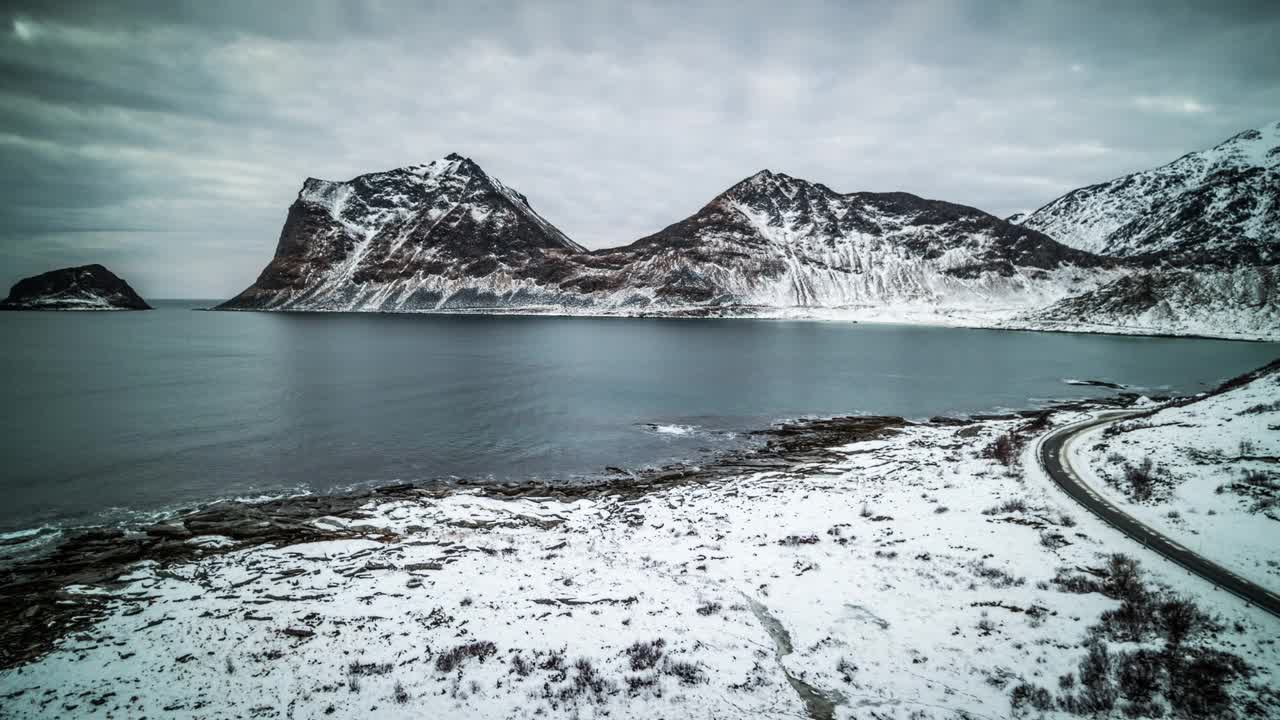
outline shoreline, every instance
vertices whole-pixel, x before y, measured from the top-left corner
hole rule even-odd
[[[134,564],[151,561],[178,563],[258,546],[349,539],[353,535],[311,524],[324,517],[353,517],[368,503],[444,498],[464,494],[500,500],[532,499],[569,502],[612,496],[634,498],[677,486],[705,484],[755,472],[785,471],[837,457],[832,447],[869,440],[912,426],[952,427],[1044,417],[1052,413],[1133,406],[1142,396],[1120,391],[1112,396],[1053,403],[1041,408],[953,417],[935,416],[921,423],[894,416],[843,416],[781,422],[748,434],[765,439],[759,445],[720,452],[699,462],[680,462],[633,473],[616,467],[578,483],[566,484],[544,481],[507,482],[395,483],[338,492],[297,494],[256,501],[223,500],[197,505],[194,510],[158,514],[155,522],[76,527],[63,530],[19,530],[35,538],[61,533],[55,544],[32,557],[12,556],[0,571],[0,671],[34,661],[50,651],[60,639],[95,622],[103,610],[94,596],[68,596],[66,587],[114,584]],[[207,544],[204,539],[216,537],[232,541]],[[18,541],[6,545],[11,549],[25,543]]]
[[[312,314],[359,314],[384,315],[556,317],[561,318],[714,320],[763,320],[840,323],[1021,332],[1040,332],[1074,335],[1200,340],[1270,344],[1280,342],[1280,328],[1272,335],[1217,334],[1163,332],[1156,329],[1089,325],[1056,327],[1008,318],[985,322],[979,319],[932,315],[919,320],[906,317],[881,318],[863,315],[840,308],[819,308],[831,314],[805,312],[791,316],[784,313],[800,308],[771,308],[763,306],[740,306],[716,308],[691,307],[648,312],[638,311],[570,312],[552,307],[427,309],[409,310],[292,309],[252,308],[211,306],[190,309],[201,312],[234,312]]]
[[[1078,708],[1090,698],[1056,679],[1084,669],[1098,645],[1118,664],[1151,663],[1176,651],[1215,668],[1218,687],[1204,702],[1280,709],[1280,696],[1265,689],[1280,672],[1280,648],[1270,642],[1276,620],[1186,575],[1073,504],[1037,467],[1035,441],[1044,431],[1142,401],[1124,394],[1034,410],[913,422],[887,416],[841,417],[776,425],[762,432],[764,445],[699,464],[675,465],[641,475],[617,474],[588,487],[557,488],[535,483],[426,489],[405,484],[347,494],[215,506],[129,533],[88,535],[1,588],[0,695],[16,717],[82,717],[101,713],[193,717],[252,715],[295,716],[639,717],[680,716],[832,718],[872,706],[884,718],[1003,717],[1031,708]],[[1160,648],[1160,614],[1150,611],[1139,628],[1116,625],[1115,611],[1137,602],[1180,602],[1214,621],[1196,626],[1180,648],[1134,654],[1133,631],[1141,648]],[[1110,580],[1132,562],[1142,592],[1126,597]],[[1181,687],[1187,665],[1170,664],[1167,688]],[[1162,702],[1186,702],[1165,688]]]

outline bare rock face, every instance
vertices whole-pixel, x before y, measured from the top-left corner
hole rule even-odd
[[[7,298],[0,302],[0,310],[147,310],[152,309],[125,281],[100,264],[95,264],[56,270],[23,279],[13,286]]]
[[[457,306],[485,305],[484,292],[505,292],[559,275],[565,257],[586,251],[535,212],[524,196],[487,175],[471,160],[453,154],[429,164],[364,175],[343,183],[308,178],[290,209],[274,257],[252,286],[219,307],[223,309],[368,310],[407,310],[437,307],[451,299]]]

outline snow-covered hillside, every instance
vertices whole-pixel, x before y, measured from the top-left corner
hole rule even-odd
[[[1007,323],[1010,327],[1099,331],[1112,333],[1196,335],[1265,340],[1280,340],[1280,265],[1226,268],[1206,267],[1191,269],[1139,271],[1118,278],[1098,288],[1059,301],[1045,308],[1020,315]]]
[[[1245,264],[1271,264],[1280,260],[1280,122],[1245,131],[1210,149],[1185,155],[1166,165],[1071,191],[1017,221],[1075,248],[1113,257],[1146,257],[1179,265],[1196,264],[1236,265]]]
[[[1073,466],[1086,472],[1085,480],[1134,517],[1197,552],[1266,587],[1280,589],[1280,473],[1275,462],[1280,455],[1280,360],[1243,381],[1190,403],[1172,405],[1146,416],[1124,421],[1083,434],[1073,445]]]
[[[764,170],[733,186],[692,216],[628,246],[599,254],[626,268],[625,288],[635,293],[650,291],[655,303],[705,303],[779,307],[837,307],[930,305],[998,308],[1035,306],[1066,295],[1071,288],[1094,282],[1107,262],[1089,254],[1069,249],[1038,232],[1020,228],[975,209],[901,193],[836,193],[823,185]]]
[[[0,693],[7,718],[143,717],[524,718],[876,718],[882,720],[1037,717],[1273,717],[1280,710],[1277,620],[1171,565],[1071,504],[1031,462],[1003,464],[982,450],[1026,421],[912,425],[868,417],[887,431],[845,440],[806,458],[771,452],[772,466],[632,491],[611,489],[568,496],[554,489],[515,498],[476,489],[406,491],[315,517],[326,501],[276,503],[277,515],[258,508],[244,527],[180,518],[150,529],[162,550],[141,561],[109,545],[95,553],[130,563],[112,581],[57,588],[56,603],[88,613],[46,649],[0,670]],[[271,542],[258,542],[260,528],[295,528]],[[1174,626],[1167,608],[1184,611],[1185,630]]]

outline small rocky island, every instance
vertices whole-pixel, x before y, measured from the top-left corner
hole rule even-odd
[[[0,310],[148,310],[152,308],[125,281],[99,263],[55,270],[21,280],[12,287],[8,296],[0,304]]]

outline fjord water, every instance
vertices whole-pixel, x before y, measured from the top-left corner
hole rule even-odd
[[[1111,392],[1062,383],[1064,378],[1098,378],[1163,392],[1192,392],[1271,360],[1280,350],[1275,344],[784,321],[193,312],[199,302],[160,302],[155,311],[135,313],[0,313],[0,401],[5,409],[0,426],[0,532],[51,524],[106,522],[221,498],[439,478],[568,480],[613,465],[633,468],[687,457],[742,441],[740,433],[786,417],[883,412],[911,417],[1029,407],[1043,401]]]

